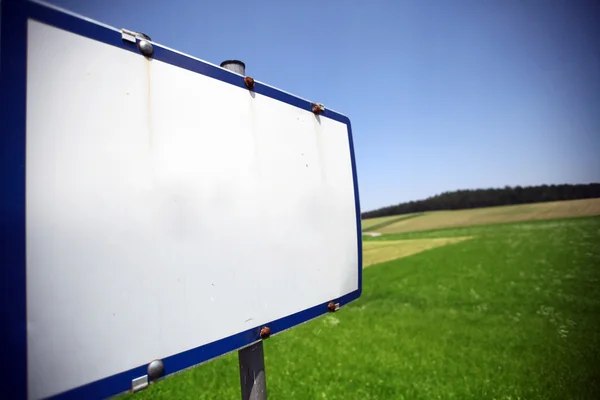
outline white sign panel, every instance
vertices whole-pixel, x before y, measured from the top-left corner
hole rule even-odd
[[[7,238],[1,261],[8,268],[1,277],[9,283],[12,304],[1,306],[11,328],[4,342],[13,345],[2,358],[14,360],[16,367],[6,384],[18,395],[30,398],[101,398],[130,390],[134,379],[145,376],[148,363],[160,358],[168,375],[260,340],[259,331],[266,326],[275,334],[327,312],[329,302],[343,305],[361,296],[360,210],[349,119],[327,108],[319,115],[312,114],[312,103],[257,82],[251,91],[244,84],[244,77],[153,43],[154,54],[147,59],[122,32],[38,3],[9,1],[2,8],[2,97],[2,130],[1,147],[13,154],[1,161],[3,187],[9,189],[3,203],[3,237]]]

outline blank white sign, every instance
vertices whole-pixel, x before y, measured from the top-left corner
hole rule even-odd
[[[28,21],[26,178],[28,379],[30,398],[46,397],[248,330],[359,290],[357,220],[348,126],[243,88],[32,20]]]

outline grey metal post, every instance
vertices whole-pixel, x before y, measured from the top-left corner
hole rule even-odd
[[[266,382],[263,343],[262,340],[254,344],[238,351],[241,389],[242,393],[242,400],[267,400]]]
[[[267,400],[265,368],[263,344],[262,340],[254,344],[244,348],[238,351],[240,378],[242,396],[242,400]],[[219,66],[245,76],[245,64],[238,60],[228,60],[222,62]]]

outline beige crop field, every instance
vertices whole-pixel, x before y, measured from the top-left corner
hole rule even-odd
[[[392,216],[367,219],[362,221],[362,231],[367,232],[371,230],[375,230],[380,227],[389,225],[395,222],[419,216],[421,214],[415,213],[410,214],[396,215]]]
[[[442,211],[428,212],[421,215],[392,222],[401,216],[369,219],[363,221],[363,226],[379,226],[376,231],[385,234],[402,233],[437,229],[511,222],[540,220],[594,216],[600,215],[600,199],[586,199],[580,200],[552,202],[507,206],[451,211]],[[386,218],[392,223],[380,226],[387,221],[382,218]],[[377,223],[370,222],[378,219]]]
[[[403,240],[381,241],[367,241],[363,243],[363,267],[366,267],[383,262],[405,257],[419,253],[423,251],[450,244],[461,242],[470,239],[470,237],[452,237],[448,238],[431,238]]]
[[[366,231],[373,226],[374,226],[391,221],[395,220],[399,217],[397,216],[390,216],[386,217],[382,217],[366,219],[362,221],[362,231]]]

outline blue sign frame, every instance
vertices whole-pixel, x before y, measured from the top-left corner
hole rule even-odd
[[[53,6],[34,1],[18,0],[1,0],[0,43],[0,127],[0,185],[2,192],[0,199],[1,220],[0,227],[0,311],[3,324],[0,339],[0,379],[2,391],[8,399],[27,399],[27,328],[26,305],[26,109],[27,20],[31,19],[113,46],[141,55],[136,44],[123,40],[120,32]],[[163,359],[166,376],[241,348],[259,340],[260,327],[255,327],[234,335]],[[130,390],[134,378],[146,375],[146,364],[70,390],[53,397],[57,399],[89,399],[110,397]],[[227,70],[170,50],[155,44],[153,58],[245,89],[244,78]],[[330,300],[342,306],[360,297],[362,290],[362,241],[358,185],[350,119],[326,108],[321,115],[347,125],[353,173],[358,251],[358,289],[340,298]],[[328,302],[268,323],[273,335],[326,313]],[[253,91],[304,110],[312,111],[312,103],[256,81]]]

